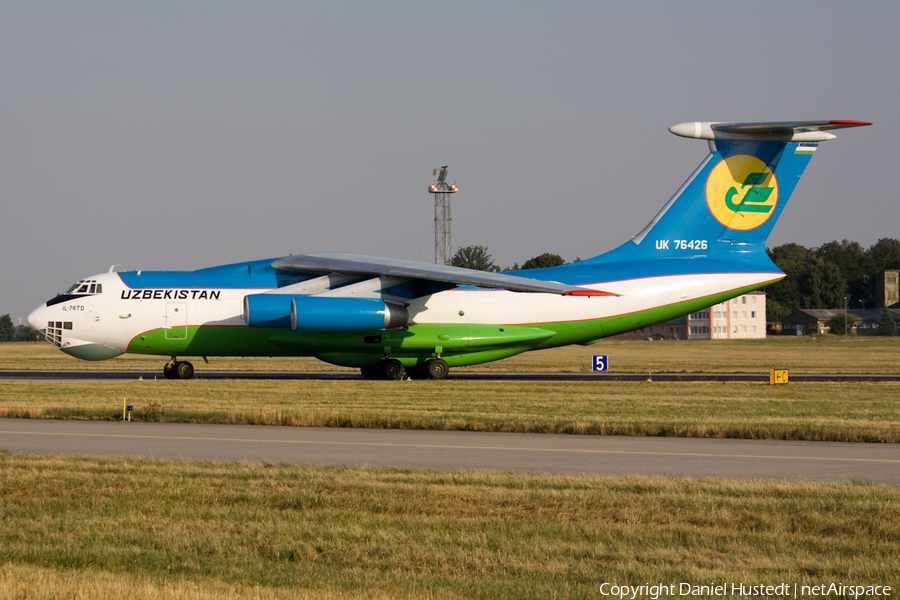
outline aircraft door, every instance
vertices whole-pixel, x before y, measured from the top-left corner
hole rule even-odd
[[[170,340],[184,340],[187,336],[187,307],[186,303],[167,303],[166,308],[166,318],[165,339]]]

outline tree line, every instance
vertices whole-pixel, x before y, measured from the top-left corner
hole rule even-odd
[[[41,341],[43,338],[40,333],[30,327],[24,327],[17,330],[8,314],[0,315],[0,342],[25,341]]]
[[[514,271],[528,269],[548,268],[566,264],[566,262],[559,254],[545,253],[527,260],[520,266],[517,262],[511,267],[501,268],[495,263],[486,246],[476,245],[464,247],[460,247],[451,259],[451,266],[467,268],[491,272],[508,271]],[[576,257],[575,262],[581,260]]]
[[[803,309],[827,309],[844,308],[846,299],[846,306],[851,309],[877,308],[876,295],[877,282],[885,270],[900,269],[900,239],[882,238],[866,250],[858,242],[845,240],[830,242],[819,247],[807,248],[798,244],[790,243],[768,249],[769,256],[786,275],[783,280],[766,288],[767,296],[767,321],[779,321],[796,310]]]

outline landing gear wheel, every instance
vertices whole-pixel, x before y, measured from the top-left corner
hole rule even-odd
[[[190,379],[193,377],[194,371],[193,365],[189,362],[185,361],[180,361],[175,363],[174,370],[177,379]]]
[[[369,366],[365,366],[360,369],[362,375],[365,379],[370,380],[378,379],[378,375],[377,368],[374,364]]]
[[[404,366],[399,360],[393,359],[386,359],[379,361],[376,368],[380,379],[389,380],[396,380],[400,379],[404,371]]]
[[[193,377],[194,371],[193,365],[189,362],[185,361],[177,361],[173,358],[170,362],[165,365],[163,371],[164,376],[168,379],[190,379]]]
[[[445,378],[449,371],[449,365],[443,359],[438,358],[429,360],[425,364],[425,368],[427,375],[430,379],[441,379]]]

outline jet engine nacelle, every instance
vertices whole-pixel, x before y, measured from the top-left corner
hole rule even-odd
[[[325,331],[383,330],[400,328],[407,324],[409,318],[407,307],[371,298],[323,297],[298,296],[292,298],[290,313],[291,327],[296,330]]]
[[[284,328],[290,327],[291,295],[277,294],[255,294],[245,296],[243,304],[243,317],[246,324],[251,327]]]
[[[403,306],[374,298],[322,297],[299,295],[263,293],[245,296],[243,317],[246,324],[251,327],[284,328],[290,327],[296,330],[313,331],[343,331],[396,329],[405,326],[409,319],[407,309]]]

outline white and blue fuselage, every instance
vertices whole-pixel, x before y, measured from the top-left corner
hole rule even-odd
[[[103,360],[128,352],[171,356],[166,376],[189,377],[193,368],[175,356],[313,356],[337,364],[360,367],[365,376],[395,378],[405,369],[440,379],[450,366],[487,362],[529,350],[575,343],[588,343],[696,311],[781,279],[784,275],[768,258],[764,243],[820,141],[834,137],[825,130],[867,124],[862,122],[822,121],[816,122],[751,124],[682,124],[671,129],[679,135],[710,140],[710,154],[643,231],[617,249],[581,262],[546,269],[493,274],[413,262],[343,254],[300,255],[182,272],[110,272],[88,278],[35,310],[27,320],[65,353],[87,360]]]

